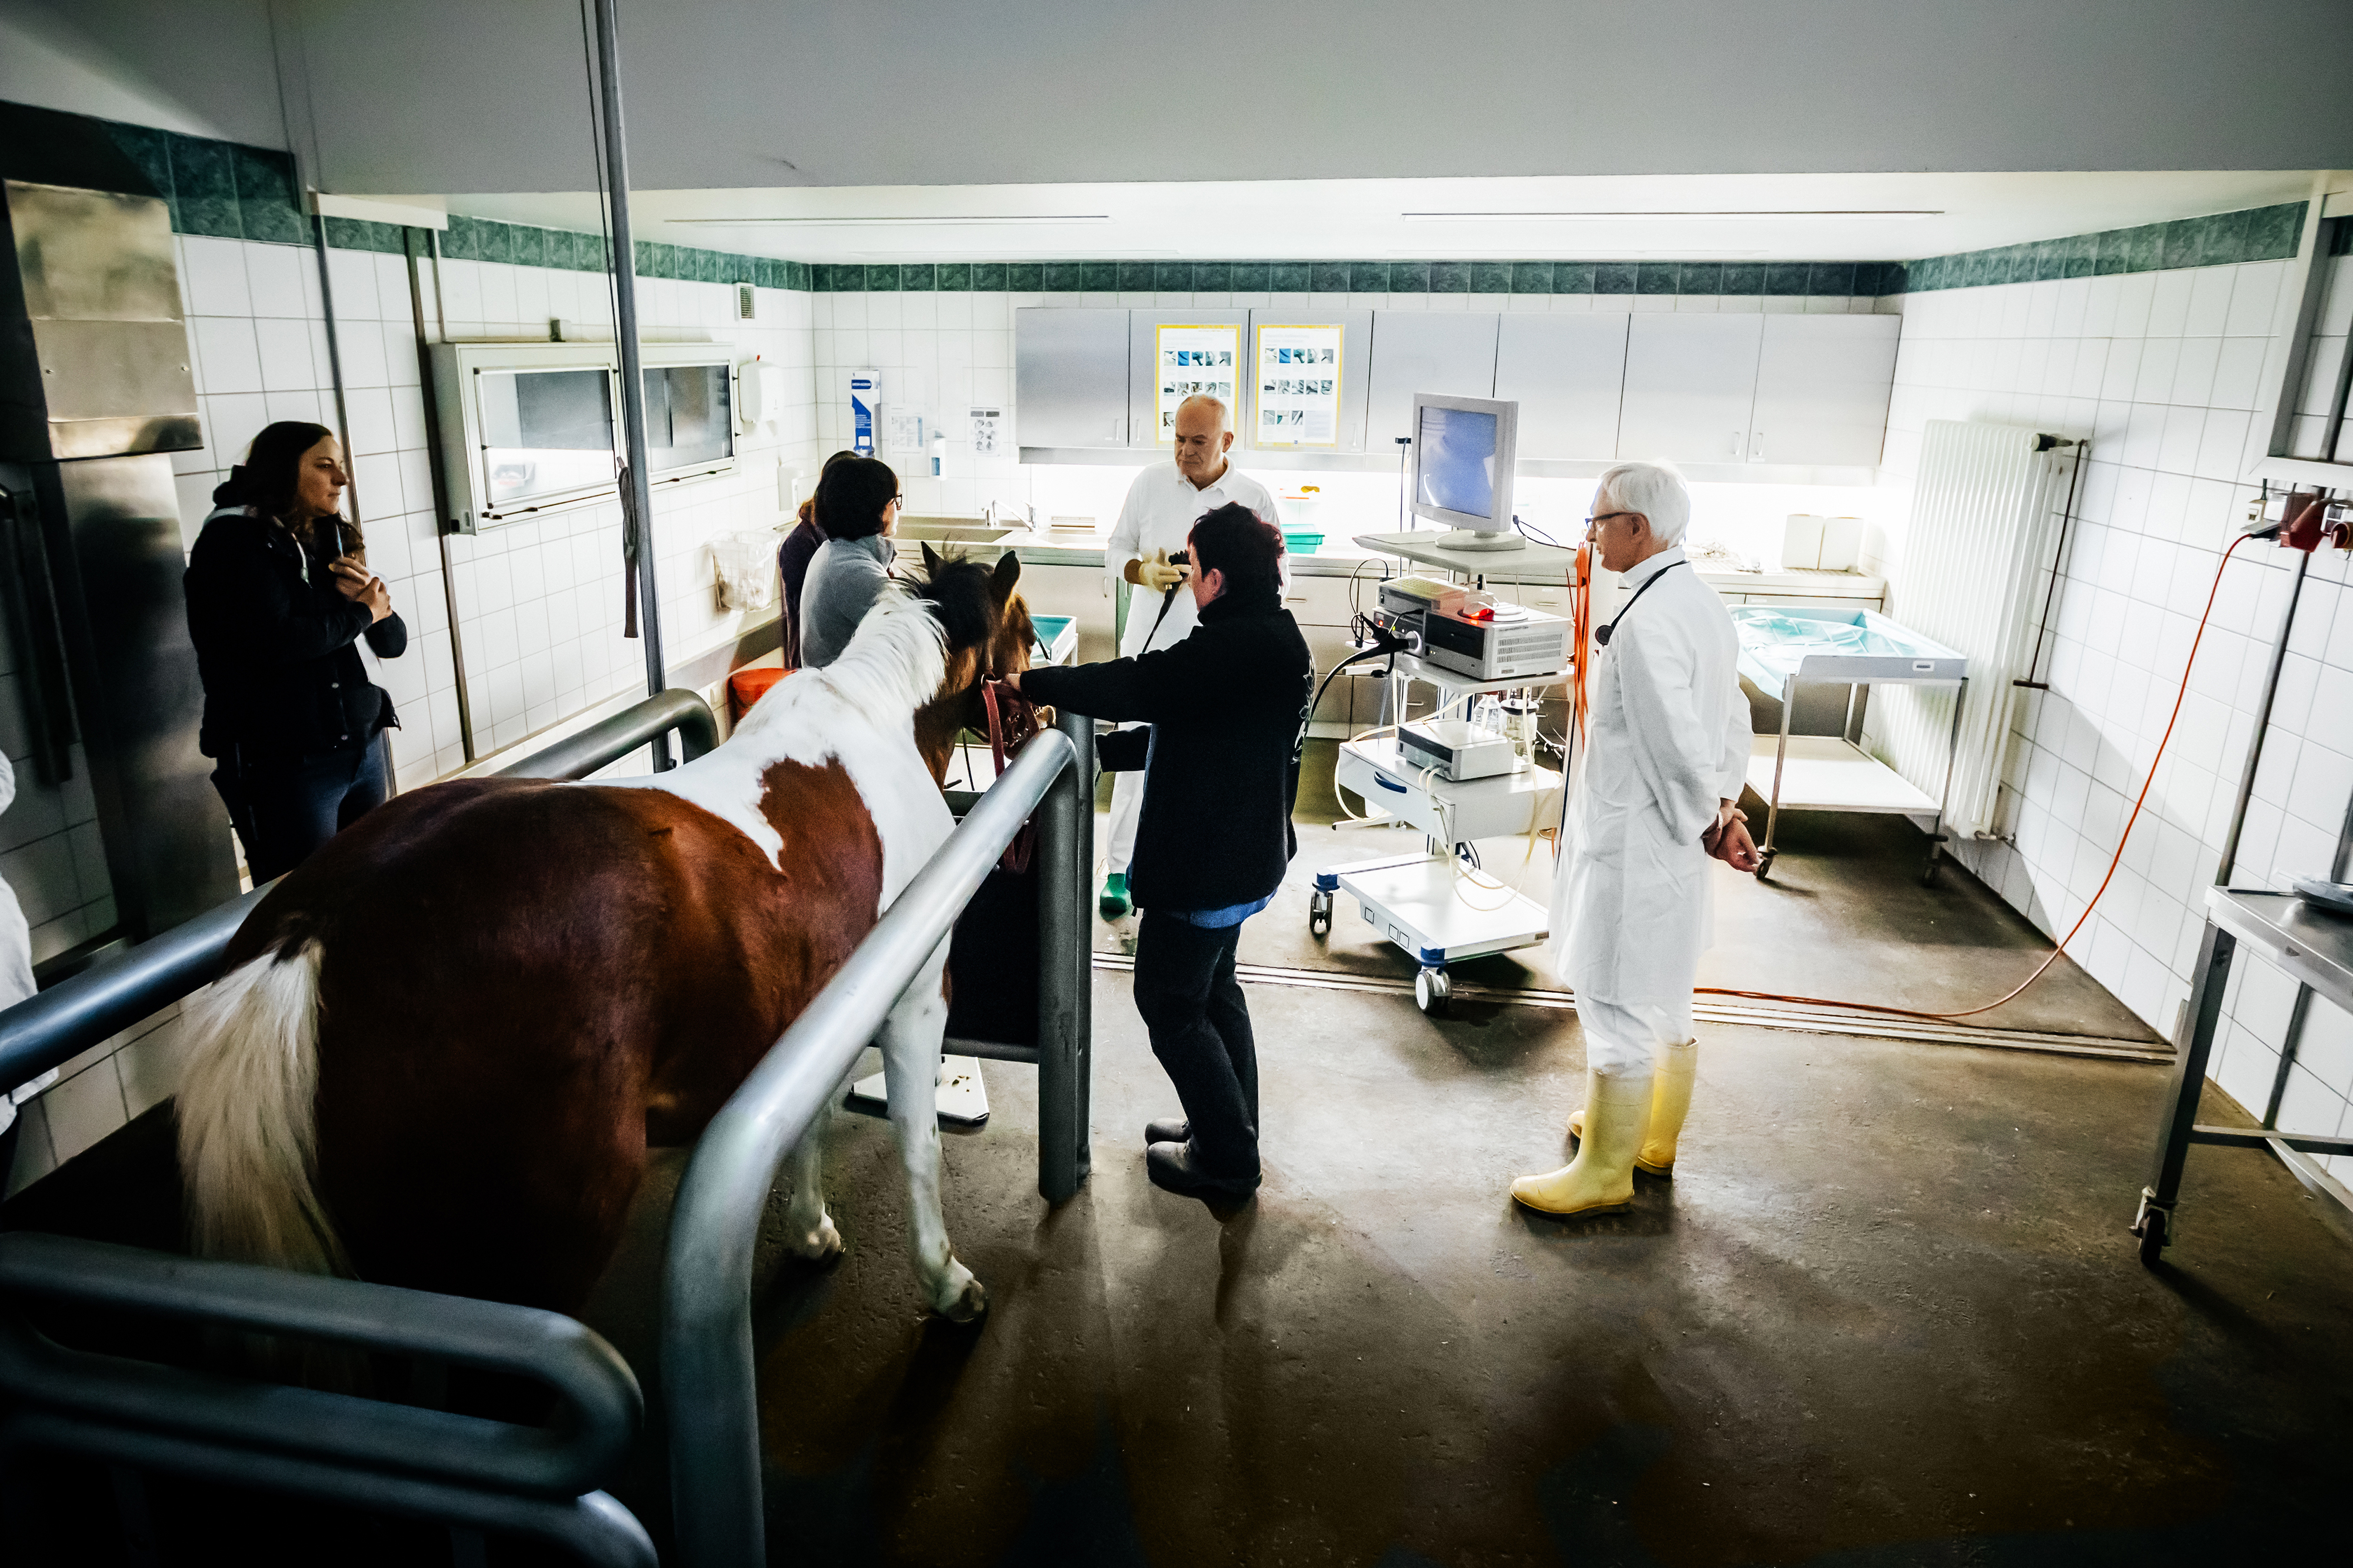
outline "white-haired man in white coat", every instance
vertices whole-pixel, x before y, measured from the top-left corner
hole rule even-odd
[[[1598,484],[1588,530],[1602,568],[1622,574],[1629,593],[1612,621],[1598,631],[1582,773],[1568,810],[1552,913],[1557,965],[1573,990],[1588,1054],[1586,1104],[1569,1121],[1581,1144],[1569,1166],[1513,1182],[1512,1197],[1533,1209],[1563,1215],[1621,1206],[1631,1199],[1633,1169],[1669,1173],[1696,1075],[1691,1004],[1698,959],[1712,940],[1710,858],[1752,874],[1759,860],[1737,806],[1753,731],[1736,671],[1738,637],[1723,602],[1690,568],[1681,544],[1692,505],[1682,476],[1665,465],[1630,462],[1607,470]]]

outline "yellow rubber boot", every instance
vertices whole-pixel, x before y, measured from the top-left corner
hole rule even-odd
[[[1637,1168],[1658,1176],[1671,1176],[1680,1131],[1686,1117],[1695,1077],[1696,1040],[1663,1048],[1655,1076],[1648,1133],[1634,1163]],[[1581,1106],[1571,1113],[1567,1123],[1570,1136],[1582,1139],[1586,1109]]]
[[[1632,1165],[1645,1136],[1652,1091],[1651,1073],[1605,1075],[1588,1069],[1584,1132],[1578,1152],[1569,1165],[1546,1175],[1519,1177],[1509,1189],[1514,1201],[1542,1212],[1562,1215],[1622,1207],[1632,1200]]]
[[[1647,1132],[1634,1162],[1637,1168],[1654,1176],[1671,1176],[1675,1161],[1678,1138],[1687,1115],[1695,1080],[1696,1044],[1695,1040],[1662,1047],[1658,1055]]]

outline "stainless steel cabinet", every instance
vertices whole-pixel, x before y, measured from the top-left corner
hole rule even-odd
[[[1902,318],[1890,315],[1802,316],[1765,316],[1746,458],[1749,462],[1855,466],[1879,463]]]
[[[1500,319],[1493,396],[1519,403],[1518,456],[1533,459],[1585,459],[1616,452],[1621,393],[1627,353],[1629,315],[1504,313]]]
[[[1229,416],[1238,431],[1242,428],[1248,405],[1249,311],[1229,310],[1137,310],[1128,311],[1128,446],[1144,450],[1169,450],[1174,444],[1158,426],[1156,393],[1163,377],[1180,382],[1230,381],[1234,390]],[[1236,363],[1217,375],[1217,366],[1199,372],[1158,365],[1157,330],[1164,325],[1225,326],[1234,328]]]
[[[1033,306],[1015,312],[1016,440],[1023,447],[1124,448],[1129,443],[1129,311],[1122,309],[1069,309]]]
[[[1396,439],[1411,437],[1412,397],[1419,392],[1488,398],[1494,395],[1498,312],[1375,311],[1366,438],[1368,451],[1393,452]]]
[[[1630,316],[1623,396],[1614,452],[1620,458],[1718,464],[1746,461],[1765,316],[1656,313]]]
[[[1252,310],[1246,346],[1256,373],[1258,327],[1310,324],[1343,326],[1336,446],[1329,448],[1279,446],[1266,448],[1274,451],[1331,451],[1354,455],[1366,450],[1366,413],[1371,375],[1374,311],[1367,310]],[[1256,447],[1255,435],[1260,426],[1255,406],[1259,382],[1255,375],[1236,416],[1244,432],[1242,444]]]

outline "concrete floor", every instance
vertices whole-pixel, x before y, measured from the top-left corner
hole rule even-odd
[[[1267,984],[1248,988],[1263,1059],[1267,1184],[1256,1203],[1224,1221],[1144,1180],[1141,1124],[1176,1107],[1135,1019],[1124,973],[1097,972],[1092,1178],[1059,1210],[1036,1196],[1034,1074],[991,1063],[988,1127],[946,1138],[947,1218],[959,1252],[992,1292],[984,1325],[956,1330],[921,1314],[906,1260],[903,1184],[885,1123],[838,1116],[828,1138],[828,1193],[849,1251],[829,1270],[767,1258],[758,1321],[772,1553],[777,1562],[1001,1564],[2142,1563],[2342,1550],[2344,1477],[2353,1473],[2353,1252],[2268,1155],[2201,1148],[2189,1160],[2179,1243],[2156,1272],[2139,1267],[2127,1234],[2165,1079],[2161,1067],[1741,1026],[1703,1026],[1699,1085],[1675,1179],[1642,1182],[1630,1213],[1561,1222],[1514,1209],[1508,1178],[1562,1163],[1584,1055],[1573,1013],[1484,1000],[1431,1020],[1398,995]],[[1919,1002],[1974,1000],[2014,984],[2040,950],[2032,930],[1961,873],[1918,890],[1915,841],[1822,819],[1794,831],[1771,889],[1725,883],[1710,977]],[[654,1421],[616,1493],[668,1537],[655,1348],[661,1236],[683,1154],[663,1154],[588,1314],[640,1371]],[[1328,946],[1305,936],[1303,882],[1245,930],[1251,961],[1400,975],[1411,966],[1345,913]],[[2117,1005],[2064,963],[2008,1023],[2145,1037]],[[122,1239],[167,1246],[172,1205],[128,1230],[136,1205],[85,1180],[84,1205]],[[1303,866],[1382,853],[1391,836],[1309,829]],[[1471,978],[1554,982],[1525,953],[1486,961]],[[2235,1110],[2210,1090],[2208,1121]]]
[[[1517,1211],[1504,1194],[1511,1175],[1562,1163],[1584,1055],[1573,1014],[1486,1002],[1432,1021],[1396,996],[1279,985],[1249,987],[1263,1060],[1267,1183],[1256,1204],[1225,1222],[1143,1179],[1140,1126],[1176,1108],[1135,1019],[1124,974],[1097,973],[1093,1177],[1059,1211],[1036,1197],[1034,1075],[991,1063],[989,1127],[947,1139],[948,1216],[958,1251],[993,1293],[985,1326],[957,1331],[920,1315],[904,1258],[903,1194],[887,1127],[862,1116],[836,1119],[828,1184],[849,1254],[829,1271],[776,1266],[760,1307],[772,1552],[776,1560],[935,1564],[1095,1563],[2147,1563],[2343,1539],[2337,1496],[2353,1460],[2353,1255],[2268,1156],[2201,1149],[2190,1160],[2181,1241],[2158,1272],[2139,1267],[2127,1234],[2165,1076],[2161,1068],[1743,1027],[1704,1027],[1699,1088],[1675,1179],[1643,1182],[1630,1214],[1561,1222]],[[2004,991],[2031,966],[2039,938],[1962,873],[1922,895],[1911,843],[1822,820],[1792,833],[1775,889],[1727,889],[1713,976],[1799,979],[1831,994],[1947,1002]],[[591,1314],[641,1370],[652,1366],[652,1268],[677,1160],[668,1160]],[[1291,894],[1246,929],[1246,960],[1397,974],[1411,966],[1347,916],[1323,950]],[[2005,1023],[2147,1037],[2122,1007],[2070,967]],[[1306,833],[1302,862],[1375,856],[1399,835]],[[657,1440],[620,1493],[659,1528],[666,1510]],[[1486,961],[1483,978],[1553,983],[1523,955]]]

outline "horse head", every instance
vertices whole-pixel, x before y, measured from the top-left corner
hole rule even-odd
[[[1021,564],[1013,551],[1003,552],[993,568],[958,553],[943,555],[927,543],[923,546],[923,568],[915,584],[915,594],[928,604],[944,630],[947,671],[939,691],[915,713],[917,744],[935,779],[943,781],[959,733],[967,729],[987,731],[987,717],[981,693],[982,684],[1029,668],[1035,631],[1030,615],[1017,588]]]

